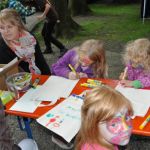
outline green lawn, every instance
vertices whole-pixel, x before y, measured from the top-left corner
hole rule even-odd
[[[139,38],[144,37],[150,37],[150,20],[145,20],[145,21],[144,25],[140,16],[140,4],[121,5],[113,5],[95,4],[91,4],[90,7],[92,11],[92,15],[89,16],[84,18],[78,19],[78,23],[80,24],[83,30],[82,30],[78,33],[71,39],[60,39],[64,41],[64,43],[74,41],[79,41],[91,38],[95,38],[102,39],[105,41],[114,41],[125,42]],[[41,39],[41,34],[39,33],[35,33],[37,34],[39,39]]]

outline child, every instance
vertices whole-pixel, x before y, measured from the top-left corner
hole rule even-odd
[[[124,61],[126,65],[126,68],[127,72],[125,73],[121,73],[120,78],[121,79],[123,79],[120,83],[125,86],[130,86],[136,88],[141,88],[150,87],[150,40],[149,40],[145,38],[140,38],[142,39],[138,39],[127,44],[124,56]],[[125,79],[126,77],[126,81]]]
[[[51,68],[52,74],[59,76],[60,76],[71,79],[76,79],[86,77],[91,77],[102,78],[106,77],[107,73],[107,67],[106,63],[105,52],[103,47],[103,43],[101,41],[93,39],[91,39],[84,42],[82,43],[80,47],[76,47],[70,50],[61,58],[54,64],[53,64]],[[72,71],[68,65],[71,64],[74,68],[77,71]]]
[[[46,47],[45,51],[43,52],[46,53],[53,53],[51,45],[51,43],[55,44],[60,50],[61,55],[63,55],[63,54],[66,50],[65,46],[61,43],[55,38],[52,36],[52,32],[53,34],[55,24],[58,22],[58,15],[55,9],[52,5],[48,0],[42,0],[44,1],[40,1],[40,6],[42,8],[40,9],[44,11],[42,15],[36,17],[39,19],[45,18],[46,16],[46,18],[43,29],[42,30],[42,36],[43,36]]]
[[[15,9],[20,15],[22,19],[24,22],[25,24],[26,22],[26,16],[29,16],[35,13],[36,11],[34,7],[33,6],[30,10],[29,8],[24,6],[20,1],[14,0],[9,0],[8,4],[9,2],[9,8]]]
[[[0,59],[0,63],[5,64],[6,64],[12,60],[16,57],[19,57],[22,61],[19,65],[24,71],[33,73],[34,74],[50,74],[50,70],[42,54],[39,46],[36,40],[33,35],[30,34],[25,28],[21,20],[20,16],[15,10],[11,9],[5,9],[0,12]]]
[[[121,94],[115,90],[107,86],[103,86],[91,90],[91,91],[87,93],[84,100],[84,104],[82,105],[81,114],[81,127],[76,139],[76,150],[118,150],[117,144],[118,145],[123,145],[121,146],[128,144],[130,137],[132,129],[131,116],[133,113],[132,107],[129,101]]]

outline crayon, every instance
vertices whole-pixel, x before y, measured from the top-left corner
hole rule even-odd
[[[139,129],[142,129],[146,126],[149,121],[150,123],[150,114],[139,127]]]

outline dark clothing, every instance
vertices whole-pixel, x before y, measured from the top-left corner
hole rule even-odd
[[[51,51],[52,51],[51,43],[52,43],[57,46],[60,50],[60,51],[65,49],[65,46],[52,35],[52,34],[54,31],[54,27],[57,22],[58,18],[58,15],[54,7],[51,4],[51,7],[46,15],[46,19],[42,30],[42,36],[43,36],[46,47],[46,50]],[[44,3],[44,8],[42,5],[42,7],[40,7],[45,9],[45,4]]]
[[[21,149],[18,145],[14,144],[14,141],[12,139],[12,135],[9,128],[7,123],[6,122],[5,114],[1,99],[0,100],[0,150],[21,150]]]
[[[42,36],[43,36],[46,47],[47,50],[52,51],[51,43],[53,43],[55,45],[61,50],[65,49],[64,45],[55,38],[52,34],[54,30],[54,25],[55,27],[56,22],[48,21],[49,22],[45,22],[42,30]]]
[[[1,35],[0,33],[0,64],[6,64],[8,63],[16,57],[17,57],[17,56],[6,44]],[[44,57],[42,53],[41,52],[40,47],[38,43],[38,41],[35,47],[35,63],[40,70],[41,72],[41,74],[48,75],[52,74],[50,73],[50,69],[46,62]],[[29,69],[29,64],[26,62],[22,61],[22,63],[21,61],[19,65],[24,71],[29,72],[30,72]]]
[[[150,0],[146,0],[142,0],[141,3],[141,18],[150,18]],[[144,1],[145,1],[145,14],[144,14],[143,10],[144,12]]]

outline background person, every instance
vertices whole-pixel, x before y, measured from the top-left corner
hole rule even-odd
[[[66,51],[67,50],[63,44],[59,41],[52,35],[54,31],[54,27],[58,20],[58,15],[54,7],[48,0],[44,0],[42,1],[40,0],[37,1],[38,4],[38,2],[39,1],[39,6],[41,9],[42,11],[43,9],[43,14],[39,16],[37,16],[38,19],[42,19],[46,17],[42,31],[42,36],[43,36],[46,48],[44,52],[45,53],[53,53],[52,46],[51,48],[51,43],[52,43],[57,46],[60,50],[60,56],[62,56]]]

